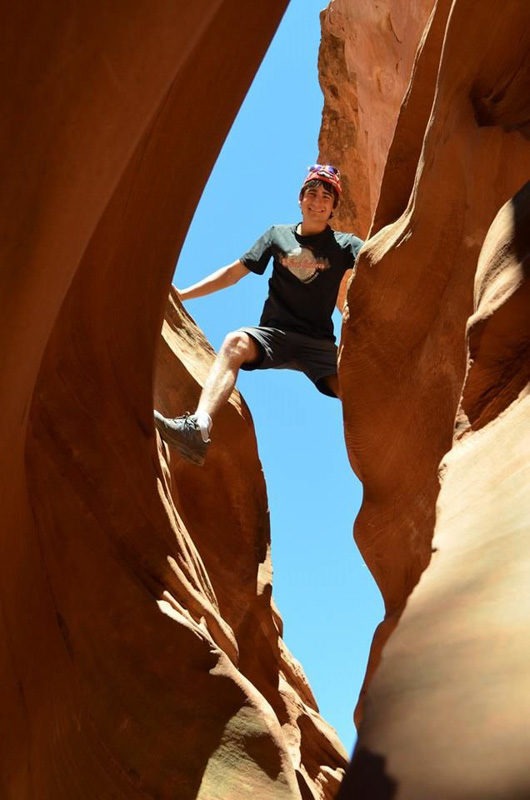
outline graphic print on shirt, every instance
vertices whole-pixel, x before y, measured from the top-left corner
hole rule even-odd
[[[304,284],[310,283],[317,278],[320,273],[329,269],[331,265],[328,259],[324,257],[317,258],[309,248],[303,247],[297,247],[280,257],[279,262],[285,267],[297,278]]]

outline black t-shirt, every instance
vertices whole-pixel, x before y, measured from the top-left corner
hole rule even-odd
[[[260,320],[260,325],[298,332],[317,338],[334,340],[332,316],[340,284],[345,272],[354,266],[356,255],[364,242],[352,234],[337,232],[328,227],[321,233],[304,237],[296,232],[297,225],[272,225],[240,259],[249,270],[258,274],[263,274],[271,257],[273,258],[273,271],[269,283],[269,292]]]

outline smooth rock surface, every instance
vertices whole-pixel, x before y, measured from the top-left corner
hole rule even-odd
[[[530,313],[530,183],[501,209],[487,235],[477,270],[475,298],[478,305],[469,323],[469,368],[463,394],[458,439],[441,464],[441,490],[437,501],[432,560],[409,599],[397,628],[384,648],[382,660],[367,693],[356,753],[339,798],[394,798],[446,800],[450,798],[527,798],[530,794],[528,759],[530,740],[525,711],[530,701],[528,628],[530,624],[530,558],[528,553],[530,457]]]
[[[344,198],[337,216],[337,228],[343,230],[353,230],[363,238],[367,236],[378,201],[381,183],[401,106],[406,93],[419,42],[435,0],[379,0],[375,2],[344,0],[333,0],[322,14],[322,41],[319,57],[319,75],[325,98],[319,144],[322,161],[339,165],[343,176]]]
[[[352,466],[364,483],[364,504],[355,525],[355,538],[384,596],[387,616],[376,632],[358,714],[360,742],[340,790],[345,755],[333,731],[322,721],[301,667],[284,647],[280,615],[271,601],[270,535],[266,493],[249,410],[236,392],[216,423],[216,441],[203,470],[187,470],[153,434],[152,400],[163,411],[194,405],[214,353],[173,294],[165,303],[174,263],[212,164],[287,3],[243,5],[232,0],[176,5],[129,3],[124,9],[81,2],[41,8],[18,2],[5,13],[2,90],[2,256],[1,388],[0,689],[1,721],[0,796],[9,800],[81,800],[152,797],[185,800],[344,800],[513,800],[530,796],[525,708],[528,704],[529,462],[529,227],[530,7],[519,0],[418,0],[387,2],[334,0],[323,16],[321,79],[326,95],[320,157],[342,166],[346,191],[336,226],[370,236],[349,291],[340,354],[346,440]]]
[[[287,3],[282,0],[245,6],[233,0],[179,4],[133,2],[120,5],[80,2],[12,5],[4,13],[1,163],[2,320],[0,324],[1,442],[0,708],[1,713],[0,794],[3,800],[101,800],[139,798],[222,800],[234,798],[332,798],[346,759],[333,731],[320,718],[301,668],[282,645],[280,617],[271,604],[267,500],[250,419],[242,403],[227,410],[227,427],[238,432],[241,459],[215,495],[207,476],[217,479],[221,465],[213,459],[199,498],[182,478],[172,498],[177,479],[152,429],[155,359],[167,359],[159,340],[170,280],[183,238],[217,154]],[[182,337],[196,347],[194,376],[212,354],[188,318]],[[196,396],[197,383],[179,362],[171,374],[183,376],[178,390],[185,399]]]
[[[375,634],[365,687],[357,711],[360,740],[338,798],[421,800],[506,799],[530,797],[524,710],[530,690],[523,666],[528,660],[528,585],[530,555],[524,541],[530,517],[526,494],[530,448],[528,437],[529,322],[528,305],[528,187],[520,191],[530,175],[529,98],[530,6],[514,1],[506,4],[438,1],[426,23],[382,171],[381,192],[371,220],[372,236],[364,247],[348,295],[340,357],[346,439],[352,466],[363,482],[363,504],[355,525],[355,539],[384,596],[387,615]],[[349,120],[352,107],[347,92],[365,79],[366,68],[352,50],[346,70],[341,54],[329,96],[345,98],[345,115]],[[321,154],[333,153],[336,135],[323,125]],[[340,33],[345,42],[358,41],[355,20]],[[347,5],[355,19],[362,17],[365,3]],[[354,191],[355,157],[345,164]],[[365,218],[355,207],[351,226]]]

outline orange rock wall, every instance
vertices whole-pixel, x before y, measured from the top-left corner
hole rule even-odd
[[[419,41],[435,0],[382,0],[372,3],[347,0],[333,0],[321,16],[322,30],[322,44],[319,55],[319,76],[324,95],[324,109],[319,143],[322,160],[341,165],[345,199],[337,216],[337,224],[344,230],[355,230],[363,239],[367,236],[378,200],[382,179],[400,108],[407,88]]]
[[[349,288],[342,338],[340,364],[346,439],[352,465],[363,482],[364,497],[354,536],[385,598],[386,616],[374,639],[365,688],[358,711],[359,743],[338,798],[433,800],[528,797],[530,791],[527,755],[530,743],[523,712],[530,690],[527,676],[530,558],[525,540],[530,512],[527,496],[529,441],[528,187],[522,189],[530,174],[530,66],[530,9],[527,4],[437,0],[430,15],[424,6],[426,24],[399,104],[390,93],[386,119],[380,112],[380,95],[374,96],[373,107],[355,109],[350,96],[376,68],[366,66],[358,32],[374,4],[334,1],[324,16],[324,28],[342,18],[341,44],[323,42],[322,64],[330,60],[323,83],[329,105],[344,97],[343,113],[353,133],[348,144],[325,117],[320,141],[322,158],[336,158],[348,176],[346,205],[337,224],[372,230]],[[372,177],[376,203],[357,198],[376,147],[382,160]],[[391,72],[396,58],[395,36],[380,42],[379,73]],[[364,126],[375,143],[369,146],[357,132]],[[358,161],[366,163],[355,186]],[[385,155],[380,126],[389,145]],[[402,63],[411,63],[408,49]]]
[[[441,463],[441,490],[437,501],[433,559],[411,596],[397,628],[383,652],[383,659],[367,695],[358,751],[340,797],[467,798],[522,798],[530,795],[528,756],[530,741],[525,710],[530,698],[528,627],[530,620],[528,534],[530,515],[528,484],[530,477],[530,285],[528,266],[530,259],[530,183],[499,211],[482,248],[476,276],[476,310],[468,323],[470,360],[460,413],[461,429],[457,441]],[[383,777],[393,785],[395,794],[376,795]],[[380,767],[367,779],[366,766],[379,757]]]
[[[215,427],[236,446],[218,449],[203,470],[185,470],[153,436],[153,395],[160,410],[193,405],[213,355],[200,332],[167,289],[183,237],[224,137],[286,5],[283,0],[245,6],[230,0],[179,5],[130,3],[122,9],[81,1],[40,9],[21,1],[4,14],[1,159],[2,163],[1,460],[0,702],[1,708],[0,796],[9,800],[72,800],[118,798],[329,800],[336,795],[346,758],[332,731],[320,717],[302,670],[281,641],[281,618],[271,602],[270,534],[265,489],[248,408],[235,392]],[[445,800],[528,797],[526,702],[528,695],[528,421],[528,241],[529,107],[530,10],[518,0],[437,0],[385,2],[335,0],[323,15],[321,73],[326,99],[321,140],[322,157],[342,165],[346,187],[339,225],[370,236],[349,291],[340,359],[346,439],[352,465],[364,482],[364,501],[355,529],[356,540],[385,597],[386,618],[376,633],[359,714],[359,743],[338,798]]]
[[[232,798],[331,798],[346,760],[333,733],[320,718],[300,667],[282,645],[280,617],[271,605],[268,514],[265,491],[248,412],[239,400],[226,411],[226,427],[240,441],[240,462],[212,465],[203,485],[187,485],[157,446],[152,421],[155,358],[160,358],[159,375],[171,357],[173,381],[156,394],[160,404],[174,388],[183,399],[197,394],[197,373],[207,364],[208,348],[192,324],[175,309],[165,329],[170,340],[178,326],[183,354],[180,362],[159,341],[168,288],[179,248],[218,151],[284,10],[284,0],[244,6],[234,0],[180,4],[134,2],[120,5],[82,1],[37,7],[20,1],[4,13],[2,104],[2,246],[1,399],[1,616],[0,700],[1,714],[0,796],[8,800],[71,800],[146,797],[213,800]],[[192,375],[185,367],[187,348],[198,346]],[[212,487],[222,467],[234,473]]]
[[[238,669],[264,704],[270,704],[269,713],[280,727],[278,738],[292,762],[302,798],[330,798],[335,796],[346,765],[346,756],[334,730],[319,716],[316,703],[301,667],[287,650],[281,637],[282,621],[272,601],[272,572],[268,507],[264,478],[258,456],[251,415],[240,395],[236,391],[216,418],[216,441],[230,442],[230,446],[212,448],[202,469],[193,469],[164,446],[160,459],[166,466],[167,503],[176,505],[177,512],[198,550],[220,616],[233,635],[237,648],[236,661]],[[155,396],[155,406],[170,414],[171,409],[194,407],[215,354],[184,309],[173,291],[168,305],[159,354]],[[236,781],[240,779],[244,766],[241,762],[234,771]],[[244,742],[246,748],[251,737],[250,730]],[[255,791],[263,791],[254,778]],[[218,778],[214,773],[210,792]],[[230,651],[230,644],[223,644],[224,649]]]

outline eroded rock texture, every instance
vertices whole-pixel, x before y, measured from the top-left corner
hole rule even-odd
[[[281,642],[281,620],[271,600],[267,499],[248,408],[236,392],[216,424],[216,436],[229,438],[231,447],[213,449],[204,470],[185,470],[155,438],[152,423],[153,387],[158,408],[193,407],[213,354],[205,340],[167,289],[182,239],[225,134],[285,7],[284,0],[244,5],[233,0],[184,4],[128,3],[12,4],[4,15],[2,101],[2,380],[0,692],[1,721],[0,795],[7,800],[87,800],[112,798],[332,800],[346,760],[333,733],[320,717],[301,668]],[[322,157],[342,164],[346,189],[339,226],[371,234],[350,288],[341,351],[346,439],[352,464],[365,484],[364,503],[355,527],[356,540],[384,595],[387,615],[374,638],[354,758],[338,796],[344,798],[431,800],[526,798],[530,793],[527,759],[528,635],[529,325],[529,140],[530,7],[520,0],[378,0],[334,0],[325,15],[321,68],[326,104],[321,141]]]
[[[355,230],[363,239],[367,236],[376,206],[398,115],[409,80],[418,44],[435,0],[381,0],[373,3],[348,0],[333,0],[322,16],[322,44],[319,55],[319,71],[325,102],[320,138],[321,152],[328,162],[341,164],[346,201],[340,208],[340,224],[344,230]]]
[[[230,463],[214,458],[201,475],[187,477],[159,451],[152,424],[154,362],[159,357],[159,376],[170,375],[155,395],[161,408],[177,390],[181,401],[193,400],[210,356],[207,345],[189,319],[172,304],[162,345],[158,341],[173,267],[196,204],[222,142],[286,5],[283,0],[243,5],[236,1],[79,3],[13,4],[4,13],[2,100],[2,294],[1,533],[0,796],[6,800],[69,800],[127,798],[227,800],[246,798],[331,798],[346,760],[333,733],[320,718],[300,667],[282,645],[280,618],[271,604],[268,514],[264,484],[248,410],[235,397],[218,426],[231,435]],[[177,341],[180,361],[167,347]]]
[[[324,22],[339,38],[320,62],[339,53],[332,86],[323,81],[331,109],[346,89],[344,114],[362,153],[342,163],[353,199],[344,217],[365,227],[370,217],[371,234],[349,289],[340,361],[346,437],[351,462],[364,484],[364,502],[355,526],[355,538],[383,593],[387,614],[374,639],[365,693],[358,710],[359,742],[339,798],[434,800],[530,797],[529,739],[524,710],[530,701],[528,628],[530,622],[528,533],[530,522],[528,490],[530,454],[528,381],[530,376],[529,248],[530,102],[530,6],[515,0],[506,3],[441,0],[422,6],[426,23],[412,64],[408,48],[403,60],[412,65],[402,104],[391,91],[385,115],[377,112],[384,94],[375,92],[373,126],[383,125],[388,149],[377,180],[375,202],[357,199],[355,183],[357,160],[367,161],[358,184],[373,167],[370,159],[377,145],[364,145],[380,131],[370,129],[370,114],[360,101],[362,85],[375,74],[362,60],[360,26],[394,4],[333,1]],[[345,133],[325,119],[321,141],[321,158],[339,158]],[[396,58],[395,43],[381,48],[380,74],[391,73]],[[418,7],[405,2],[401,11]]]

